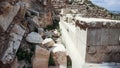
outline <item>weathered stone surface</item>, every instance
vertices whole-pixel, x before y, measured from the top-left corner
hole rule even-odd
[[[0,68],[10,68],[10,65],[8,64],[3,64],[0,60]]]
[[[18,68],[24,68],[26,64],[27,63],[23,60],[21,61],[19,61]]]
[[[35,32],[32,32],[29,34],[28,35],[26,38],[26,39],[28,42],[37,44],[38,43],[42,43],[43,39],[42,39],[41,35]]]
[[[60,34],[56,28],[54,31],[53,37],[58,37],[56,38],[60,37]]]
[[[20,5],[16,4],[15,6],[11,6],[11,8],[7,14],[5,15],[0,15],[0,24],[4,30],[5,31],[6,31],[10,24],[13,20],[20,8]]]
[[[45,49],[40,47],[40,46],[37,45],[35,51],[35,56],[34,56],[32,64],[33,64],[33,68],[48,68],[48,64],[50,53],[49,51]]]
[[[31,0],[20,0],[23,2],[29,3]]]
[[[119,55],[120,56],[118,53],[120,52],[120,46],[118,45],[103,45],[105,46],[102,45],[100,46],[93,46],[87,47],[86,60],[86,62],[96,63],[109,62],[118,62],[118,64],[120,60],[118,59],[120,59]]]
[[[99,19],[97,18],[87,18],[83,17],[80,15],[73,14],[73,17],[71,14],[71,16],[67,14],[66,14],[62,16],[61,14],[61,19],[60,26],[62,35],[62,39],[64,43],[65,45],[66,43],[66,49],[68,50],[68,54],[69,54],[72,60],[72,68],[82,68],[83,65],[87,63],[89,64],[94,63],[99,65],[100,66],[99,68],[103,68],[102,67],[100,64],[105,63],[106,63],[110,64],[111,62],[116,63],[120,63],[120,55],[119,37],[120,32],[119,27],[115,27],[118,26],[119,26],[120,21],[118,20]],[[72,23],[68,21],[69,18],[76,22],[76,26]],[[108,65],[108,68],[112,66]],[[92,67],[94,68],[98,68],[98,67]],[[81,60],[81,62],[78,61]],[[75,63],[78,62],[80,63]],[[87,68],[89,67],[84,67]],[[68,15],[68,17],[66,16]],[[67,18],[67,22],[66,20]],[[85,31],[84,29],[85,27]],[[79,27],[76,27],[77,26]],[[77,55],[74,55],[75,54]]]
[[[53,53],[53,58],[55,62],[56,66],[56,67],[61,68],[67,68],[67,56],[65,47],[61,44],[55,44],[53,45],[56,46],[51,49]]]
[[[45,27],[46,26],[54,24],[52,22],[52,16],[50,15],[52,15],[50,11],[44,14],[44,16],[45,20],[44,18],[45,23]]]
[[[49,68],[56,68],[56,66],[49,66]]]
[[[32,17],[28,17],[27,19],[31,26],[32,24],[33,26],[31,27],[35,27],[38,28],[39,26],[39,17],[38,16],[34,16]],[[29,16],[33,16],[30,14],[33,14],[28,12],[27,13]]]
[[[10,65],[11,68],[18,68],[18,59],[16,57],[15,59]]]
[[[53,47],[55,43],[53,39],[49,38],[45,38],[47,39],[43,40],[42,44],[46,47],[51,48],[49,47]]]
[[[56,10],[57,13],[59,13],[61,8],[64,8],[66,5],[67,0],[51,0],[51,3]]]
[[[54,44],[54,48],[53,46],[52,51],[53,53],[61,51],[64,52],[66,52],[66,50],[63,44]]]
[[[51,31],[46,31],[45,34],[46,39],[47,38],[51,38],[54,33]]]
[[[39,25],[39,21],[38,18],[39,20],[38,16],[34,16],[36,17],[33,17],[33,21],[38,25]]]
[[[40,26],[36,24],[34,20],[33,22],[33,19],[29,17],[27,19],[29,25],[28,26],[30,32],[33,32]]]
[[[25,32],[25,30],[19,25],[15,24],[15,25],[11,31],[11,33],[15,33],[21,36],[23,36]]]
[[[1,59],[4,64],[9,63],[11,63],[14,59],[17,51],[20,45],[20,43],[22,39],[25,32],[25,30],[18,25],[16,24],[12,29],[10,33],[10,39],[8,43],[9,46],[5,52],[2,58],[3,59]]]
[[[74,9],[73,11],[71,8],[71,13],[74,14],[78,13],[78,9]]]
[[[27,10],[29,6],[28,7],[29,4],[25,2],[18,2],[19,6],[20,4],[20,9],[17,15],[19,16],[16,16],[20,19],[23,19],[25,16],[26,10]]]
[[[44,34],[44,29],[42,28],[38,28],[38,32],[42,37]]]
[[[12,6],[11,7],[10,3],[6,2],[1,2],[0,5],[0,15],[7,14],[10,10]]]
[[[39,16],[39,12],[36,11],[32,9],[29,9],[27,10],[37,16]]]

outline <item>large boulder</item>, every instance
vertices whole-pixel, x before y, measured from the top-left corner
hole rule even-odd
[[[28,35],[26,38],[27,42],[35,44],[39,44],[42,43],[43,40],[40,34],[35,32],[32,32],[29,34]]]
[[[49,38],[45,38],[47,39],[43,40],[42,45],[48,48],[53,47],[55,43],[53,39]]]
[[[37,45],[35,51],[35,56],[34,56],[32,61],[33,67],[34,68],[48,68],[48,64],[50,53],[49,51]]]

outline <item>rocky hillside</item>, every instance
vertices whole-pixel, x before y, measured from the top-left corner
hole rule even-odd
[[[56,26],[55,24],[52,26],[47,27],[48,25],[52,25],[54,22],[58,22],[56,20],[54,21],[52,17],[51,2],[50,0],[0,0],[0,43],[1,41],[0,48],[0,68],[48,68],[48,66],[55,65],[59,67],[61,65],[65,66],[66,68],[67,63],[66,52],[65,47],[61,43],[59,37],[60,39],[60,34],[58,30],[56,28],[55,30]],[[50,59],[48,58],[51,57]]]

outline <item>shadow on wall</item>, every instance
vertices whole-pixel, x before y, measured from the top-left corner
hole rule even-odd
[[[72,68],[72,61],[70,57],[71,56],[67,56],[67,66],[68,68]]]
[[[45,30],[50,30],[55,29],[59,29],[59,20],[55,19],[53,20],[53,24],[46,27]]]

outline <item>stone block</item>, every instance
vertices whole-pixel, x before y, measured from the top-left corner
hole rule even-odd
[[[51,50],[53,54],[53,58],[55,62],[57,68],[67,68],[67,55],[65,47],[61,44],[54,44],[54,46]]]
[[[55,43],[53,39],[49,38],[45,38],[47,39],[43,40],[42,44],[44,44],[42,45],[48,48],[53,47]]]
[[[17,24],[15,25],[14,26],[11,31],[10,34],[10,41],[9,39],[7,46],[8,44],[8,48],[7,49],[2,57],[1,61],[5,64],[13,62],[14,59],[16,55],[16,53],[20,45],[22,39],[25,32],[25,30],[18,25]]]
[[[50,53],[49,51],[37,45],[36,44],[35,55],[33,58],[32,62],[33,68],[48,68],[48,64]]]

